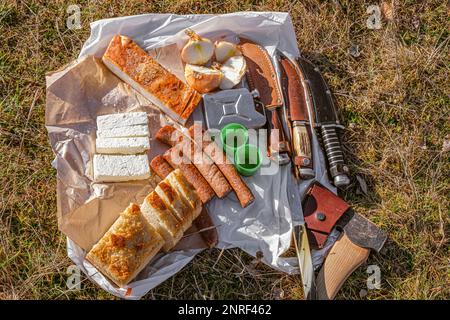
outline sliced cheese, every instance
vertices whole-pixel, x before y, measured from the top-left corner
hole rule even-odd
[[[97,153],[110,154],[135,154],[144,152],[150,149],[149,137],[127,137],[125,138],[96,138],[96,149]]]
[[[135,180],[142,180],[150,178],[150,168],[147,154],[137,155],[115,155],[95,154],[93,160],[94,180],[98,182],[115,182]]]
[[[130,112],[126,113],[108,114],[106,115],[98,116],[96,120],[97,122],[97,130],[101,131],[103,130],[124,127],[138,125],[148,125],[148,117],[146,112]]]
[[[122,137],[147,137],[149,136],[149,132],[148,125],[132,125],[134,126],[129,126],[113,128],[105,129],[101,130],[97,130],[97,138],[112,138],[117,137],[115,138]]]

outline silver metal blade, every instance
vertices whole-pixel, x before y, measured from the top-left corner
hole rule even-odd
[[[300,272],[301,274],[304,293],[305,300],[316,300],[316,294],[315,275],[314,271],[309,243],[307,235],[306,230],[305,224],[301,224],[294,227],[294,231],[293,233],[295,246],[299,263]]]

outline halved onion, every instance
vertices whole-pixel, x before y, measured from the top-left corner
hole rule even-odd
[[[205,67],[196,65],[186,64],[185,69],[185,76],[186,80],[190,87],[191,87],[200,93],[207,93],[212,91],[218,88],[220,84],[223,77],[223,73],[219,70],[212,68]]]
[[[222,63],[234,56],[240,56],[241,54],[240,50],[238,49],[236,45],[230,42],[226,41],[216,41],[215,44],[215,55],[216,61]]]
[[[230,89],[237,85],[241,80],[245,73],[246,68],[246,64],[244,56],[233,56],[226,61],[220,68],[223,74],[223,77],[220,83],[220,89]]]
[[[214,47],[213,43],[209,39],[201,37],[193,31],[187,28],[186,33],[190,38],[183,48],[181,53],[181,57],[184,62],[189,64],[202,65],[206,63],[210,60],[214,53]]]

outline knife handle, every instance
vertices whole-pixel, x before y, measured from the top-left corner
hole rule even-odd
[[[311,139],[311,134],[309,126],[301,122],[294,121],[292,124],[292,143],[294,151],[294,163],[299,169],[300,177],[303,179],[309,179],[314,177],[313,164],[312,158]]]
[[[271,110],[265,109],[268,117],[269,139],[269,157],[281,165],[286,164],[290,161],[287,155],[289,151],[289,147],[279,113],[280,108],[276,108]]]
[[[331,249],[316,279],[317,291],[317,298],[320,300],[331,300],[335,298],[338,292],[348,277],[362,264],[367,260],[367,259],[371,250],[355,245],[344,232],[341,237],[337,240]]]
[[[337,134],[335,125],[321,125],[321,131],[324,147],[328,161],[330,173],[336,187],[340,187],[348,185],[350,182],[348,175],[348,168],[345,164],[341,144],[339,138]]]

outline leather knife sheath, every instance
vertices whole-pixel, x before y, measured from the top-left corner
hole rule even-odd
[[[285,89],[287,91],[286,94],[287,99],[286,103],[289,107],[290,121],[302,121],[309,122],[309,118],[308,109],[306,102],[305,91],[302,83],[300,77],[291,61],[283,56],[280,60],[284,73],[282,77],[282,85]]]
[[[323,247],[329,234],[332,230],[336,223],[349,208],[349,205],[343,200],[326,188],[318,183],[314,183],[306,195],[303,205],[303,212],[311,248],[315,249],[319,249]]]
[[[246,61],[247,67],[246,72],[246,76],[250,91],[257,90],[259,94],[259,100],[266,110],[268,120],[269,136],[269,156],[289,151],[289,147],[283,127],[279,110],[278,109],[283,106],[283,97],[277,81],[277,73],[270,57],[266,50],[261,46],[246,39],[241,39],[239,47]]]
[[[311,132],[308,109],[305,90],[302,81],[299,67],[295,65],[293,61],[282,55],[280,58],[280,62],[282,69],[281,84],[285,99],[284,100],[290,115],[288,117],[291,122],[291,126],[290,126],[293,148],[294,160],[294,164],[301,168],[308,168],[312,169],[313,165],[311,143]],[[308,173],[308,177],[313,176],[311,169]],[[306,173],[302,176],[306,179]]]
[[[271,109],[283,106],[282,105],[282,96],[281,91],[277,83],[277,78],[275,69],[269,55],[265,49],[259,45],[252,42],[246,39],[241,39],[239,47],[246,61],[247,66],[246,75],[250,91],[257,89],[259,93],[259,99],[266,109]]]

